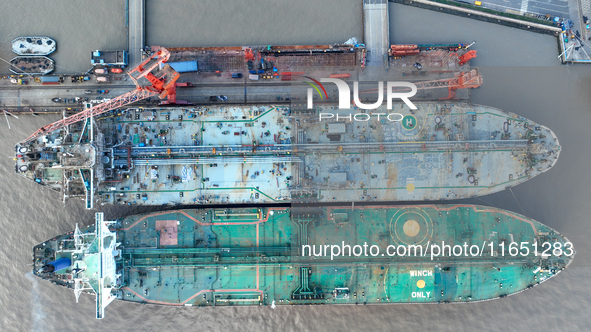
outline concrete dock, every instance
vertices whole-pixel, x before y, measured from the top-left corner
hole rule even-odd
[[[136,65],[142,60],[142,51],[145,45],[145,0],[128,0],[128,46],[129,56],[128,61],[130,68]]]
[[[384,57],[389,47],[389,27],[388,4],[388,0],[364,0],[363,8],[364,12],[364,32],[365,44],[367,51],[367,56],[366,60],[368,66],[373,66],[384,65]]]
[[[589,21],[588,18],[591,17],[591,0],[568,0],[568,8],[570,12],[571,20],[564,23],[566,30],[559,37],[559,42],[562,54],[559,57],[563,63],[591,63],[591,47],[589,43],[591,37],[591,33],[587,26]]]

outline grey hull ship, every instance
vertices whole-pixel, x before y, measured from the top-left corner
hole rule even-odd
[[[33,141],[16,146],[16,171],[20,175],[63,194],[63,198],[76,197],[85,200],[88,209],[96,203],[124,205],[154,205],[215,204],[371,202],[441,200],[474,197],[497,192],[524,182],[550,169],[558,159],[560,148],[559,142],[551,130],[528,119],[490,107],[460,103],[416,102],[418,110],[412,111],[403,104],[394,104],[392,111],[379,108],[360,117],[368,121],[358,121],[350,114],[335,116],[334,112],[352,112],[321,105],[311,110],[298,110],[289,106],[228,106],[184,108],[131,108],[117,111],[49,133]],[[398,114],[403,119],[392,119],[383,114]]]

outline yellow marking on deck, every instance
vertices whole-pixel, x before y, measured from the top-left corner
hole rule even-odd
[[[417,221],[413,220],[409,220],[405,222],[403,226],[403,230],[406,236],[413,237],[415,237],[420,231],[420,226]]]
[[[421,279],[422,280],[418,280],[417,283],[417,287],[422,289],[423,288],[425,287],[425,281]]]
[[[407,191],[411,192],[415,190],[415,185],[411,183],[408,183],[406,187]]]

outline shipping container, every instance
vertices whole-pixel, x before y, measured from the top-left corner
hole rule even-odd
[[[286,76],[300,76],[305,74],[305,72],[283,72],[279,75]]]
[[[331,78],[350,78],[351,76],[351,74],[345,73],[341,74],[332,74],[328,76]]]
[[[39,78],[42,83],[59,83],[59,77],[57,76],[42,76]]]
[[[180,73],[187,72],[198,71],[198,68],[197,61],[192,61],[172,62],[168,63],[174,70]]]

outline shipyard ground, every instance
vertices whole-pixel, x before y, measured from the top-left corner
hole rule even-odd
[[[135,85],[113,84],[109,85],[83,84],[78,83],[74,85],[65,84],[58,87],[16,87],[10,84],[0,88],[0,110],[5,110],[11,113],[20,114],[34,114],[70,112],[83,109],[83,105],[79,103],[72,103],[68,104],[51,102],[53,98],[67,98],[72,99],[78,97],[83,98],[88,97],[90,101],[118,96],[133,89]],[[246,104],[259,104],[270,103],[275,104],[290,103],[292,83],[264,84],[250,83],[246,84],[233,82],[224,84],[195,84],[194,87],[179,89],[177,93],[177,98],[199,105]],[[443,89],[439,91],[430,91],[423,94],[418,94],[417,99],[434,100],[447,97],[447,89]],[[160,102],[157,98],[135,104],[139,106],[157,106]],[[218,101],[212,104],[209,100],[210,96],[217,96],[222,95],[229,97],[226,102]],[[458,100],[466,100],[470,97],[468,91],[460,91],[457,95]],[[98,89],[109,89],[109,94],[97,94]],[[377,82],[369,82],[368,89],[372,85],[377,87]],[[85,94],[85,90],[92,90],[93,94]],[[331,97],[335,96],[335,92],[331,90]],[[123,80],[122,83],[132,83]]]
[[[392,80],[418,82],[446,79],[459,72],[467,72],[471,69],[469,63],[458,65],[458,55],[466,51],[462,49],[456,52],[448,51],[450,47],[438,46],[432,49],[428,46],[423,46],[420,54],[401,58],[389,57],[388,68],[384,68],[383,62],[375,63],[364,68],[361,64],[362,53],[358,51],[342,54],[330,54],[302,55],[303,51],[296,48],[313,49],[307,46],[273,46],[275,54],[266,52],[267,47],[254,52],[258,62],[261,58],[272,59],[277,72],[268,71],[255,81],[249,79],[244,47],[206,48],[172,48],[171,61],[198,61],[200,68],[198,72],[182,73],[178,82],[190,82],[191,86],[177,88],[177,100],[203,105],[211,104],[211,96],[227,96],[226,104],[273,103],[290,102],[292,87],[306,85],[302,78],[304,74],[320,79],[334,74],[349,75],[348,81],[358,80],[364,83],[360,87],[368,89],[376,87],[378,81]],[[103,98],[113,98],[128,92],[136,87],[128,76],[123,74],[109,74],[110,83],[96,83],[95,75],[89,74],[90,80],[81,82],[72,82],[71,75],[62,75],[63,83],[52,85],[44,85],[30,76],[4,75],[0,81],[0,108],[10,112],[21,113],[33,113],[75,111],[82,108],[82,100],[78,103],[53,103],[52,98],[72,99],[78,97],[98,104]],[[448,90],[444,87],[439,89],[419,90],[415,98],[425,100],[436,100],[448,97]],[[468,100],[470,94],[469,89],[456,91],[455,99]],[[160,102],[157,98],[135,104],[153,106]],[[367,94],[361,99],[367,101],[376,100],[377,95]],[[23,80],[27,83],[21,85],[10,82],[14,78]],[[336,89],[329,89],[330,98],[336,99]],[[233,73],[242,73],[242,78],[232,78]],[[98,90],[110,90],[105,94],[98,94]],[[421,63],[421,70],[414,67],[415,63]],[[330,46],[320,45],[318,49],[328,49]],[[291,72],[300,73],[291,80]],[[85,90],[90,90],[91,94],[85,94]],[[295,56],[289,55],[290,50]],[[222,103],[219,99],[216,104]]]
[[[589,25],[591,21],[588,20],[591,16],[591,0],[568,0],[568,7],[573,25],[569,32],[563,32],[560,36],[559,41],[561,52],[562,52],[561,57],[564,62],[581,63],[591,63],[591,30]]]

